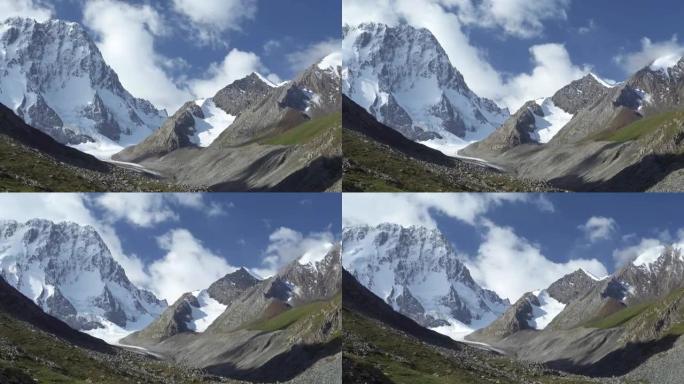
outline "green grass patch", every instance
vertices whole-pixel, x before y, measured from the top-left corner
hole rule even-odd
[[[622,325],[641,314],[653,305],[650,303],[644,303],[638,305],[630,306],[603,318],[591,321],[585,326],[592,328],[606,329],[618,327],[618,326]]]
[[[341,295],[339,294],[331,300],[315,302],[290,309],[271,318],[253,323],[245,328],[252,330],[267,332],[273,332],[285,329],[301,320],[308,319],[314,322],[321,321],[326,309],[341,303]]]
[[[668,133],[674,133],[676,126],[675,122],[684,118],[684,111],[669,111],[641,119],[615,131],[609,132],[604,132],[596,136],[596,140],[619,142],[626,142],[636,140],[655,131],[664,126],[668,129]]]
[[[333,129],[335,137],[339,136],[338,132],[341,128],[341,122],[342,116],[340,111],[332,114],[314,119],[287,130],[275,136],[261,140],[261,144],[272,145],[283,145],[288,146],[306,144],[322,133],[327,131]]]

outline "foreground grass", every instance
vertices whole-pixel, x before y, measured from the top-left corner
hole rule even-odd
[[[122,366],[121,361],[117,361],[117,356],[102,357],[112,359],[112,364],[105,363],[84,350],[70,345],[42,332],[34,330],[23,323],[15,320],[4,314],[0,314],[0,349],[0,377],[5,376],[10,383],[75,383],[95,383],[108,384],[129,383],[200,382],[186,379],[168,365],[149,360],[134,369]],[[15,349],[15,353],[7,353],[11,349]],[[32,381],[26,381],[29,376]]]
[[[673,134],[675,130],[678,121],[684,120],[684,111],[669,111],[641,119],[630,124],[616,131],[601,133],[595,138],[598,140],[612,141],[621,143],[636,140],[653,132],[662,127],[666,128],[668,134]]]
[[[419,192],[462,191],[448,183],[442,175],[433,172],[419,162],[389,150],[383,148],[358,134],[343,130],[342,137],[344,156],[354,162],[357,166],[345,171],[343,182],[345,191],[384,192],[397,192],[406,191]]]
[[[478,383],[569,383],[579,384],[591,382],[578,377],[554,375],[542,370],[529,369],[508,358],[485,353],[469,356],[452,355],[408,337],[401,333],[384,327],[348,310],[343,310],[344,328],[344,357],[352,362],[356,372],[345,372],[345,382],[356,383],[367,382],[407,384]],[[368,382],[368,377],[375,379]],[[357,345],[365,345],[360,349]]]
[[[284,145],[288,146],[305,144],[309,142],[319,135],[331,128],[335,128],[335,135],[339,135],[339,127],[341,127],[341,122],[342,116],[340,111],[332,114],[314,119],[287,130],[273,137],[267,138],[261,141],[262,144],[271,145]]]

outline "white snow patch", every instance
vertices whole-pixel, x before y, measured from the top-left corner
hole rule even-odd
[[[542,330],[546,328],[555,317],[565,308],[565,304],[562,303],[550,296],[546,290],[534,292],[540,303],[539,307],[533,305],[533,318],[528,321],[528,325],[538,330]]]
[[[640,254],[632,263],[634,265],[638,267],[642,266],[647,267],[658,260],[665,250],[665,246],[661,245],[649,249]]]
[[[325,243],[320,246],[312,248],[305,253],[298,260],[299,265],[310,265],[315,268],[316,264],[322,261],[328,253],[333,246],[333,243]]]
[[[120,340],[135,332],[143,329],[149,325],[154,320],[152,316],[147,315],[140,317],[136,322],[128,322],[125,327],[121,327],[111,322],[101,318],[99,321],[104,327],[85,331],[84,332],[92,336],[103,340],[109,344],[114,345],[121,346]]]
[[[608,88],[613,88],[620,84],[621,83],[612,80],[604,79],[600,77],[593,73],[589,74],[598,82],[602,85]]]
[[[539,116],[534,113],[536,130],[534,131],[535,139],[540,143],[548,143],[573,117],[573,115],[566,112],[554,104],[551,98],[538,99],[536,102],[543,110],[544,116]]]
[[[590,272],[583,268],[580,268],[585,274],[593,280],[596,281],[600,281],[604,280],[610,276],[598,277]]]
[[[677,65],[682,58],[680,55],[674,54],[670,54],[665,56],[664,56],[657,59],[650,65],[650,69],[656,71],[667,71],[667,69],[671,68]]]
[[[195,101],[195,104],[201,108],[204,115],[204,120],[193,116],[195,123],[195,134],[190,137],[191,142],[201,147],[207,147],[213,143],[220,135],[223,131],[232,125],[236,118],[236,116],[231,115],[216,106],[212,98]]]
[[[192,309],[191,319],[187,324],[188,328],[197,332],[203,332],[224,312],[227,307],[211,297],[206,289],[201,291],[196,291],[192,293],[197,299],[199,303],[199,308],[193,306]]]
[[[318,68],[322,70],[326,70],[330,69],[337,73],[338,68],[342,66],[342,51],[338,51],[330,54],[321,60],[317,65]]]
[[[274,84],[273,82],[269,80],[264,76],[257,72],[255,72],[253,73],[257,76],[265,83],[270,87],[273,88],[277,88],[279,85]]]
[[[447,321],[451,324],[444,326],[429,328],[432,330],[447,336],[457,341],[465,341],[466,336],[478,330],[486,327],[498,318],[492,314],[487,314],[478,320],[474,320],[470,326],[450,317]]]

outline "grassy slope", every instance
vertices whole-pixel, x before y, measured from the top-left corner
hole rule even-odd
[[[485,354],[474,356],[467,359],[462,359],[442,353],[437,349],[416,341],[396,331],[382,327],[375,322],[347,310],[343,310],[344,326],[344,358],[350,360],[355,368],[354,376],[358,378],[365,376],[381,376],[385,381],[400,384],[484,383],[589,383],[579,378],[557,376],[544,371],[527,369],[508,358]],[[363,382],[346,378],[349,383]],[[359,348],[353,344],[364,344],[364,348]]]
[[[651,116],[645,118],[632,123],[616,131],[600,133],[596,138],[598,140],[603,140],[623,143],[624,142],[636,140],[653,132],[662,127],[668,130],[668,134],[674,134],[677,122],[684,119],[684,111],[670,111]]]
[[[321,317],[326,310],[341,305],[341,294],[339,294],[332,299],[328,301],[313,302],[308,304],[290,309],[273,317],[253,323],[247,326],[247,329],[268,332],[272,332],[285,329],[298,322],[309,319],[315,323],[320,315]]]
[[[482,172],[475,166],[470,170],[465,170],[458,168],[449,168],[433,165],[414,159],[365,137],[359,133],[344,129],[342,135],[343,149],[345,158],[349,160],[350,166],[345,168],[343,183],[343,190],[351,192],[476,192],[499,191],[529,191],[537,186],[516,179],[508,175],[491,172]]]
[[[663,330],[662,336],[672,335],[679,336],[684,335],[684,307],[680,304],[684,297],[684,290],[677,290],[666,297],[662,299],[631,306],[625,308],[604,318],[595,320],[587,323],[587,327],[603,329],[634,325],[652,325],[662,320],[662,315],[667,312],[672,308],[679,308],[679,317],[683,321],[673,324],[668,328]]]
[[[460,191],[445,180],[442,176],[431,171],[420,163],[400,154],[381,148],[359,134],[343,130],[342,138],[345,157],[350,159],[357,164],[361,169],[355,168],[345,171],[343,183],[345,191],[383,192],[395,192],[406,191],[419,192],[430,191],[434,192],[447,191]],[[373,169],[375,174],[365,173],[362,169]]]
[[[30,328],[25,324],[0,313],[0,350],[0,378],[19,379],[26,376],[32,377],[39,383],[96,383],[103,384],[134,383],[163,383],[172,381],[189,383],[200,382],[185,378],[182,374],[171,366],[145,358],[143,374],[140,370],[141,366],[132,367],[119,363],[106,363],[87,352],[39,331]],[[116,360],[117,356],[111,356],[111,360]],[[20,384],[26,381],[15,381]],[[16,353],[8,351],[15,349]]]
[[[100,174],[94,171],[84,170],[76,171],[74,167],[62,164],[48,157],[38,153],[9,139],[5,135],[0,135],[0,192],[100,192],[107,191],[167,191],[172,187],[143,177],[126,178],[118,177],[115,185],[111,182],[116,176],[105,174]],[[84,173],[90,175],[90,177],[84,177]]]
[[[337,136],[341,123],[341,112],[337,112],[332,114],[314,119],[290,129],[277,135],[262,140],[260,144],[273,145],[300,145],[308,143],[316,137],[332,127],[336,128],[334,131]]]

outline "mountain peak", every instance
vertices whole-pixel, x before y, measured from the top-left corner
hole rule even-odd
[[[668,54],[654,60],[649,66],[650,69],[654,71],[663,71],[665,72],[670,69],[680,64],[684,63],[684,57],[679,54]]]
[[[418,29],[408,25],[391,26],[370,23],[344,29],[342,49],[345,58],[342,82],[343,93],[374,116],[378,121],[398,131],[411,140],[418,141],[444,140],[457,143],[485,138],[509,116],[508,111],[497,106],[493,101],[477,96],[468,86],[463,76],[452,64],[448,55],[433,34],[428,29]]]

